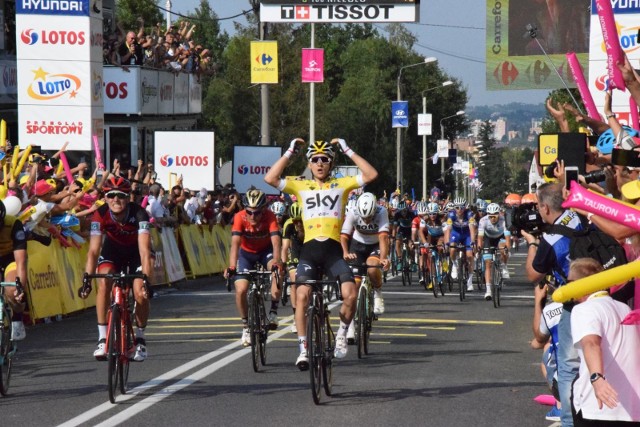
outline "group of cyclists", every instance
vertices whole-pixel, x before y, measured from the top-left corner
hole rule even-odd
[[[321,279],[322,272],[339,283],[343,302],[340,309],[340,326],[337,332],[334,357],[344,358],[355,335],[353,321],[360,278],[368,274],[374,293],[374,312],[377,316],[385,312],[382,290],[383,272],[389,269],[393,258],[399,261],[404,244],[411,250],[411,260],[417,259],[421,267],[426,262],[428,271],[431,267],[426,248],[436,246],[444,258],[448,247],[448,255],[453,259],[458,244],[464,245],[468,271],[472,271],[477,248],[502,248],[503,277],[509,277],[506,267],[511,237],[501,207],[495,203],[480,202],[475,213],[463,198],[455,198],[452,202],[435,200],[411,204],[397,197],[388,202],[367,191],[355,197],[355,191],[376,179],[377,171],[365,159],[353,152],[343,139],[312,142],[305,152],[312,178],[282,177],[292,157],[301,152],[305,143],[302,138],[291,140],[289,148],[265,175],[265,182],[290,196],[290,206],[280,198],[270,204],[264,192],[254,188],[247,191],[243,200],[245,209],[237,213],[233,222],[229,266],[224,273],[225,278],[231,278],[235,284],[237,309],[242,322],[242,345],[250,346],[247,309],[248,273],[258,264],[274,272],[271,290],[270,328],[278,328],[278,305],[285,273],[291,283],[290,293],[294,319],[291,331],[298,336],[299,354],[295,365],[301,370],[308,370],[306,314],[312,287],[301,285],[305,281]],[[332,173],[337,150],[350,158],[361,172],[358,176],[335,177]],[[484,299],[491,300],[490,256],[482,255],[487,267],[485,275],[487,290]],[[419,280],[428,287],[434,286],[427,275]],[[456,264],[450,261],[452,278],[457,278]],[[466,284],[468,290],[474,290],[471,276]],[[417,257],[412,256],[414,250],[419,251]]]

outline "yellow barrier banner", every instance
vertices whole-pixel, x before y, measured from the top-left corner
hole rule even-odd
[[[213,229],[213,237],[215,241],[215,244],[218,249],[219,257],[220,257],[219,261],[221,268],[221,272],[229,266],[230,233],[230,227],[226,228],[219,225],[215,225]],[[227,234],[229,235],[227,239]]]
[[[180,235],[191,272],[193,276],[198,276],[207,274],[207,271],[205,267],[204,251],[202,237],[197,228],[190,225],[180,225]]]
[[[186,279],[185,269],[183,264],[174,232],[172,228],[163,228],[160,237],[162,241],[163,249],[164,264],[165,270],[169,283],[173,283],[182,280]]]
[[[150,233],[151,237],[152,245],[152,249],[155,255],[153,269],[150,280],[152,285],[157,285],[164,284],[168,283],[167,276],[165,272],[164,259],[163,255],[164,251],[162,240],[159,233],[157,229],[152,228]]]

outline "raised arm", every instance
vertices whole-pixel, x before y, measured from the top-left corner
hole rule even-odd
[[[290,146],[289,148],[280,159],[279,158],[276,162],[267,173],[264,178],[264,181],[273,187],[277,188],[280,182],[280,179],[284,172],[284,171],[288,164],[291,157],[300,152],[305,143],[302,138],[295,138],[290,142]]]
[[[367,161],[362,157],[357,154],[351,149],[347,145],[345,140],[340,138],[334,138],[329,142],[333,145],[338,145],[343,153],[353,161],[356,166],[360,169],[364,183],[368,184],[372,182],[377,178],[378,174],[377,170]]]

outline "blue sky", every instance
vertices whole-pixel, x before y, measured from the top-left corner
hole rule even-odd
[[[471,106],[502,104],[513,102],[534,103],[543,103],[549,91],[545,90],[510,91],[485,91],[485,0],[421,0],[420,23],[405,25],[418,38],[415,50],[420,54],[437,57],[439,65],[447,74],[460,80],[467,87]],[[233,16],[251,8],[248,0],[209,0],[212,9],[222,18]],[[172,0],[172,11],[179,13],[193,12],[200,4],[200,0]],[[233,21],[247,23],[243,17],[221,21],[223,29],[233,35]],[[383,25],[377,25],[383,35]],[[164,1],[160,0],[158,4],[164,7]]]

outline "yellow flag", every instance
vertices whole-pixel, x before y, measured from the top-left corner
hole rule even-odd
[[[267,83],[278,84],[278,56],[277,41],[253,41],[251,44],[250,52],[251,57],[250,61],[251,67],[251,84],[257,84]]]

